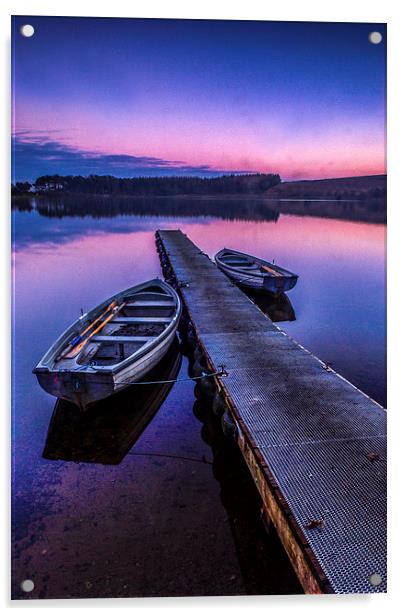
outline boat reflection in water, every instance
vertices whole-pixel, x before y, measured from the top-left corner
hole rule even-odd
[[[277,295],[269,293],[264,294],[255,292],[251,290],[242,289],[248,296],[260,309],[263,312],[274,322],[289,321],[295,321],[296,317],[294,309],[289,297],[284,293]]]
[[[173,382],[167,383],[133,385],[107,399],[99,401],[85,412],[80,411],[73,403],[60,399],[56,402],[50,423],[43,453],[43,457],[47,459],[115,465],[120,463],[139,438],[159,409],[173,386]],[[171,381],[176,379],[181,365],[181,357],[177,338],[168,352],[155,368],[147,374],[144,381]]]

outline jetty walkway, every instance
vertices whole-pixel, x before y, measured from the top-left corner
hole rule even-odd
[[[228,376],[215,376],[215,384],[237,428],[237,441],[261,496],[266,513],[274,525],[306,593],[353,593],[386,592],[386,411],[379,405],[284,333],[181,231],[156,231],[156,241],[163,269],[176,283],[199,350],[211,371],[218,372],[223,364]]]

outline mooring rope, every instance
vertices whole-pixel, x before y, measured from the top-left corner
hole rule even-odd
[[[130,385],[148,385],[171,384],[182,382],[199,380],[216,376],[227,377],[228,373],[225,369],[225,365],[220,365],[220,371],[209,373],[202,372],[202,375],[198,376],[173,379],[164,380],[148,381],[115,381],[115,384]],[[93,365],[84,365],[84,367],[91,368],[97,370],[97,366]],[[105,382],[100,379],[99,382],[101,383]],[[91,381],[95,383],[95,380]]]
[[[220,376],[224,377],[229,375],[224,369],[224,365],[220,371],[209,373],[204,373],[200,376],[182,378],[178,379],[163,380],[157,381],[136,381],[132,382],[128,381],[116,381],[116,384],[151,385],[164,384],[168,384],[189,381],[193,381],[215,376]]]
[[[142,456],[159,457],[175,459],[200,463],[212,465],[214,463],[203,456],[201,458],[193,458],[179,455],[169,454],[150,452],[128,452],[127,456],[128,455],[137,456]]]

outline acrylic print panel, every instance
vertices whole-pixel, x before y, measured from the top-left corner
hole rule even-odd
[[[13,385],[12,598],[29,599],[324,593],[377,593],[386,591],[386,408],[385,235],[386,226],[385,117],[386,27],[382,24],[256,22],[40,17],[12,18],[13,108],[12,144],[13,288]]]

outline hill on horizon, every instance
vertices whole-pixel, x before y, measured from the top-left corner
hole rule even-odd
[[[387,174],[379,174],[381,175],[357,176],[312,180],[303,180],[283,182],[267,190],[265,194],[269,197],[274,198],[305,198],[362,199],[376,199],[385,198],[387,193]]]

